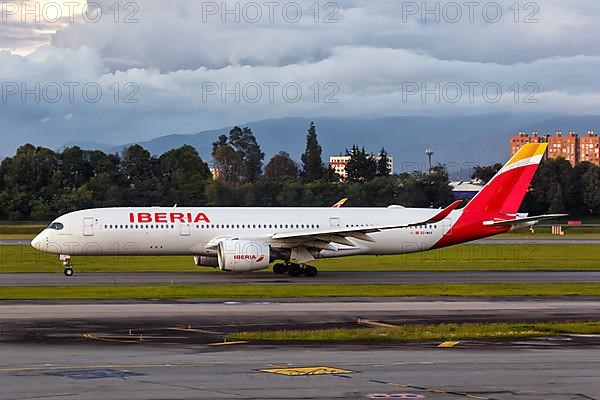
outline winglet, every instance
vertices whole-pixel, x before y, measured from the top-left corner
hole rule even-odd
[[[341,208],[348,200],[348,198],[343,198],[332,206],[332,208]]]
[[[457,200],[437,214],[433,217],[423,223],[436,223],[441,221],[444,219],[454,210],[462,203],[462,200]]]

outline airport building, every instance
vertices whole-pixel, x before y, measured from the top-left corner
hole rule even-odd
[[[337,155],[339,156],[331,156],[329,159],[329,166],[333,169],[336,174],[340,176],[342,180],[346,180],[348,176],[346,169],[346,166],[349,161],[351,157],[347,156]],[[388,155],[388,167],[390,171],[390,175],[394,174],[393,173],[393,157]],[[376,161],[380,161],[380,157],[372,154],[371,155]]]
[[[534,132],[530,135],[523,132],[520,132],[510,138],[510,154],[513,155],[526,143],[548,143],[547,157],[553,159],[561,157],[567,160],[573,165],[579,162],[587,161],[600,166],[600,136],[589,130],[586,136],[579,136],[573,130],[566,135],[559,131],[555,135],[541,134]]]

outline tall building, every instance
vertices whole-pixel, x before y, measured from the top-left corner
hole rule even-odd
[[[548,147],[547,153],[549,158],[553,159],[561,157],[569,161],[574,166],[578,161],[578,136],[572,131],[565,136],[561,132],[557,132],[556,135],[547,137]]]
[[[524,144],[531,143],[539,143],[543,141],[539,136],[538,132],[534,132],[531,136],[523,132],[519,132],[518,134],[511,137],[510,140],[510,154],[511,156],[517,153],[517,152]]]
[[[588,131],[587,136],[583,136],[579,138],[579,157],[580,161],[587,161],[595,164],[600,166],[600,137],[592,131]]]
[[[513,155],[526,143],[537,143],[548,142],[547,157],[553,159],[561,157],[567,160],[573,165],[579,162],[588,161],[600,166],[600,137],[592,131],[588,131],[587,136],[579,137],[573,130],[566,135],[559,131],[554,135],[539,135],[536,131],[530,135],[523,132],[520,132],[510,138],[510,154]]]
[[[347,180],[348,176],[346,169],[346,166],[351,157],[349,156],[344,156],[340,155],[338,156],[330,156],[329,161],[329,166],[333,169],[336,174],[340,176],[342,180]],[[393,173],[393,157],[388,155],[388,167],[390,171],[390,175],[394,174]],[[371,155],[378,162],[380,158],[379,156]]]

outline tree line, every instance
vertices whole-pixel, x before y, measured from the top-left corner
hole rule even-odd
[[[370,206],[379,207],[395,204],[411,207],[444,207],[454,200],[446,169],[439,164],[428,173],[418,172],[389,175],[387,156],[384,149],[375,158],[356,145],[345,153],[350,156],[347,181],[342,181],[323,161],[315,124],[311,123],[306,136],[306,147],[298,164],[287,153],[281,151],[264,164],[264,154],[251,129],[235,127],[226,135],[222,135],[213,143],[211,164],[217,172],[214,179],[208,164],[192,146],[185,145],[156,156],[139,145],[130,146],[120,154],[107,154],[98,150],[84,150],[76,146],[57,151],[27,144],[20,147],[14,156],[4,159],[0,165],[0,220],[49,220],[67,212],[86,208],[128,206],[260,206],[268,207],[330,206],[343,197],[350,197],[349,206],[360,207]],[[596,214],[600,208],[600,167],[587,163],[578,164],[574,169],[568,162],[559,159],[546,161],[542,164],[524,204],[528,212],[565,212],[583,214]],[[476,169],[474,176],[489,179],[500,166],[484,166]]]

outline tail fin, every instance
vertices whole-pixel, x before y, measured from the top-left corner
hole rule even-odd
[[[547,143],[532,143],[523,145],[519,151],[514,155],[488,183],[467,205],[464,210],[473,211],[486,214],[500,214],[513,215],[517,213],[530,184],[547,148]]]

